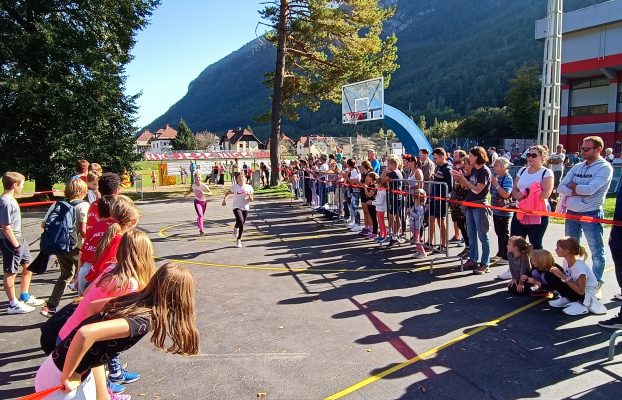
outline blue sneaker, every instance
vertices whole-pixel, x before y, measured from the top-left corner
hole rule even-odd
[[[108,387],[112,393],[116,394],[120,394],[124,393],[126,389],[123,385],[115,383],[110,380],[108,380],[107,385],[108,383]]]
[[[134,382],[140,379],[140,373],[125,371],[127,370],[123,370],[118,376],[109,375],[109,380],[113,383],[125,384]]]

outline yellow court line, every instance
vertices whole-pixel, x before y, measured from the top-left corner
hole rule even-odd
[[[342,269],[320,269],[298,268],[277,267],[265,266],[254,266],[242,265],[222,264],[173,259],[156,256],[155,260],[164,260],[177,263],[210,267],[235,269],[254,270],[280,271],[287,272],[312,274],[335,273],[346,273],[353,272],[366,273],[389,272],[410,272],[429,271],[429,265],[415,268],[410,267],[398,268],[360,269],[362,270]]]
[[[468,338],[491,327],[497,326],[501,322],[541,303],[547,299],[541,298],[518,309],[493,320],[489,321],[467,333],[458,336],[441,345],[428,350],[421,354],[406,361],[378,373],[351,386],[339,392],[325,398],[325,400],[334,400],[339,399],[370,384],[419,361],[424,360],[431,356],[436,354],[440,351]]]

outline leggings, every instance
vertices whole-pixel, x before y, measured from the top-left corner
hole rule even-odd
[[[372,205],[367,205],[368,212],[371,218],[372,222],[373,229],[372,230],[372,234],[377,235],[378,231],[378,222],[377,215],[376,206]]]
[[[244,224],[246,220],[248,214],[248,210],[242,210],[236,207],[233,211],[236,221],[235,228],[239,229],[238,230],[238,234],[237,239],[241,239],[243,232]]]
[[[197,222],[198,228],[200,232],[203,232],[204,218],[204,216],[206,208],[207,201],[200,201],[195,199],[194,202],[194,207],[197,214]]]
[[[378,226],[379,224],[379,229],[378,236],[382,237],[386,237],[387,235],[387,228],[385,222],[385,212],[383,211],[376,211]]]

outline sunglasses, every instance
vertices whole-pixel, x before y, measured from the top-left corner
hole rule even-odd
[[[526,156],[526,158],[535,158],[539,156],[539,154],[537,153],[527,153]]]
[[[580,147],[581,151],[586,152],[591,150],[595,148],[593,147],[581,147],[581,149]]]

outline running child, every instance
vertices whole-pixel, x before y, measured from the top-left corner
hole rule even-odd
[[[190,272],[172,263],[168,263],[161,267],[143,290],[122,296],[112,300],[104,299],[89,304],[87,315],[92,315],[79,324],[56,348],[45,360],[37,372],[35,379],[35,388],[37,392],[62,385],[61,389],[49,395],[46,399],[108,399],[110,394],[106,386],[104,365],[121,351],[128,350],[152,330],[151,341],[158,349],[174,354],[197,355],[199,345],[199,334],[195,324],[196,317],[194,306],[194,279]]]
[[[527,278],[530,274],[531,269],[530,258],[533,246],[526,241],[526,239],[520,236],[513,236],[509,238],[507,246],[507,254],[509,265],[509,267],[512,278],[508,286],[508,290],[513,293],[520,294],[529,294],[531,284],[527,282]]]
[[[248,211],[250,210],[250,202],[254,202],[254,191],[252,187],[246,183],[246,179],[243,174],[238,174],[235,179],[237,183],[231,186],[231,187],[225,194],[222,204],[225,207],[227,199],[230,195],[234,195],[233,206],[233,212],[236,222],[234,229],[234,235],[236,238],[236,247],[241,248],[242,244],[241,238],[243,233],[244,225],[248,215]]]
[[[550,269],[551,277],[551,287],[561,295],[556,299],[548,302],[551,307],[562,308],[564,313],[568,315],[579,315],[591,312],[595,314],[606,314],[607,310],[596,297],[596,293],[598,285],[598,281],[592,269],[585,262],[587,255],[585,248],[573,237],[565,237],[557,241],[556,255],[563,258],[562,268],[553,267]]]
[[[152,190],[156,191],[156,184],[157,176],[155,170],[152,170],[151,172],[151,176]]]
[[[199,236],[204,236],[203,225],[204,227],[204,217],[206,209],[207,201],[207,195],[211,196],[212,192],[207,184],[201,182],[200,174],[195,173],[191,187],[190,191],[186,195],[192,192],[194,192],[195,197],[194,201],[194,205],[195,211],[197,215],[197,224],[199,231]]]
[[[33,261],[27,241],[23,237],[21,231],[21,215],[19,206],[13,195],[21,193],[26,178],[21,174],[16,172],[5,172],[2,177],[4,191],[0,199],[0,244],[3,260],[4,289],[9,301],[7,314],[22,314],[31,312],[35,310],[34,306],[42,305],[44,301],[29,294],[30,285],[32,274],[28,269],[29,264]],[[19,271],[21,265],[21,293],[19,299],[15,296],[15,277]]]

